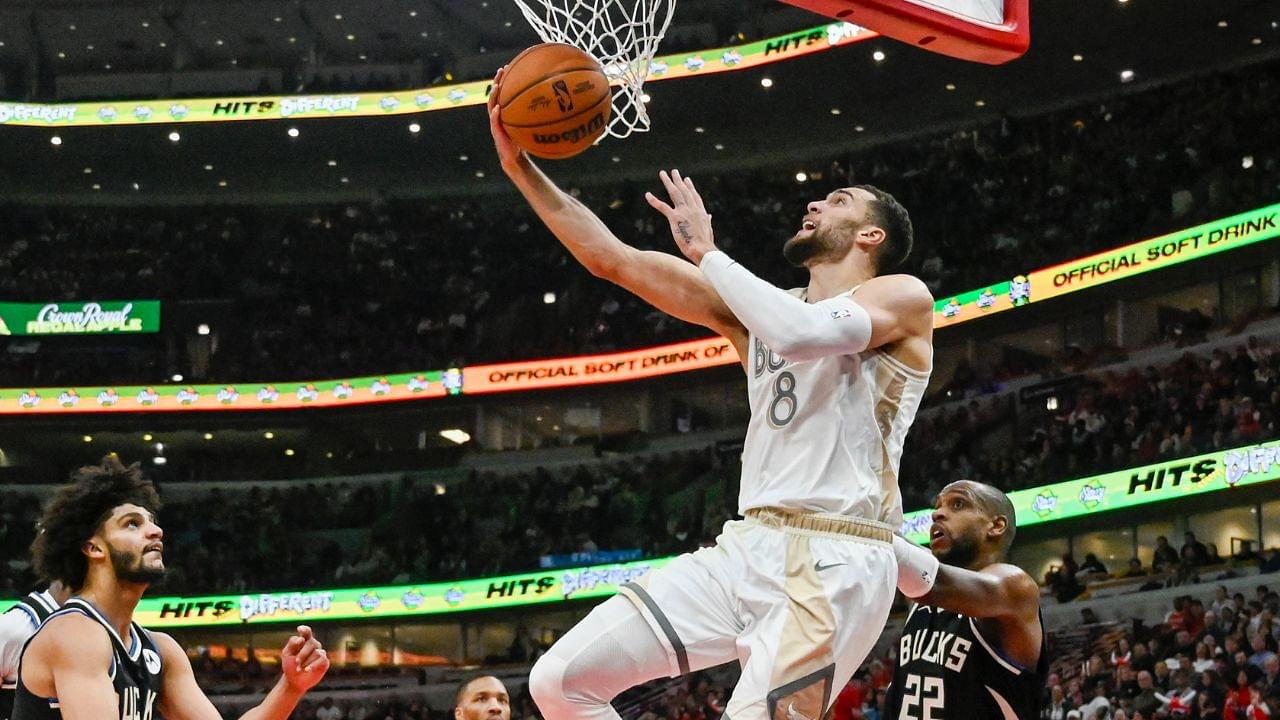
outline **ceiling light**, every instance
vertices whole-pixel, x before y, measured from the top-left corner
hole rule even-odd
[[[216,39],[215,41],[215,45],[219,46],[223,46],[225,44],[223,40],[221,39]]]
[[[1133,80],[1134,76],[1134,71],[1127,69],[1121,71],[1119,75],[1121,82],[1129,82]]]
[[[695,130],[695,133],[701,134],[705,132],[705,129],[702,127],[695,127],[694,132]]]
[[[337,160],[331,159],[327,161],[327,163],[329,167],[336,167],[338,164]]]
[[[409,12],[409,16],[412,17],[416,17],[418,13],[417,12],[416,10],[410,10]]]
[[[334,15],[334,19],[339,21],[343,19],[343,15],[339,13],[338,13]]]
[[[274,22],[278,23],[282,22],[283,18],[279,16],[277,16],[273,18]]]
[[[181,373],[175,373],[171,378],[171,382],[179,383],[183,381],[184,377]]]
[[[642,102],[648,104],[651,100],[651,96],[647,93],[642,93],[641,98]]]
[[[295,138],[299,137],[300,133],[299,129],[296,127],[290,127],[287,131],[287,135],[292,138]]]
[[[984,107],[985,105],[985,101],[980,99],[976,101],[975,102],[975,106],[978,107]]]
[[[60,52],[56,55],[61,59],[65,59],[67,57],[65,52]]]
[[[842,111],[838,108],[832,108],[831,111],[830,111],[832,115],[840,115]]]
[[[112,69],[112,65],[109,63],[108,63],[104,65],[104,69],[106,70],[110,70]]]
[[[544,304],[554,304],[556,301],[556,292],[545,292],[543,298]]]
[[[274,439],[275,435],[274,432],[270,431],[266,431],[263,435],[265,439],[269,440]]]
[[[421,125],[417,122],[409,124],[409,131],[415,134],[420,133],[421,129]]]
[[[96,191],[100,191],[101,189],[101,185],[96,183],[92,185],[92,189]]]
[[[151,27],[149,21],[142,21],[141,25],[143,28],[147,28]]]
[[[858,132],[862,132],[865,130],[864,126],[860,125],[856,125],[858,126],[855,126],[855,131]]]
[[[208,171],[212,171],[214,168],[214,166],[210,164],[206,164],[205,166],[204,164],[204,170]]]
[[[354,34],[347,34],[345,38],[349,41],[354,41],[356,38]]]
[[[1084,60],[1083,55],[1079,54],[1075,54],[1072,56],[1072,60],[1076,62],[1080,62]]]
[[[86,50],[87,50],[91,51],[95,49],[95,46],[92,44],[90,44],[86,46]]]
[[[290,457],[295,455],[295,451],[291,448],[285,450],[285,455]]]
[[[133,190],[138,191],[140,190],[140,184],[136,182],[132,182],[131,186]]]
[[[1219,21],[1218,20],[1217,27],[1222,28],[1227,28],[1228,26],[1228,21],[1224,19]]]
[[[292,36],[288,38],[288,42],[292,44],[297,42],[297,38]]]
[[[470,434],[458,428],[441,430],[439,435],[444,438],[456,444],[463,444],[469,441],[471,438]]]
[[[765,88],[769,88],[773,86],[773,80],[768,77],[763,77],[760,81],[761,86]]]
[[[344,184],[348,184],[349,182],[349,178],[347,177],[342,177],[341,179],[340,177],[340,182]]]
[[[167,459],[162,456],[157,456],[153,458],[153,463],[156,465],[163,465],[167,464]]]
[[[948,83],[945,85],[945,89],[949,91],[955,91],[956,89],[956,85],[952,83]]]
[[[172,143],[178,143],[181,139],[181,135],[178,131],[173,131],[169,133],[168,138]]]
[[[196,331],[198,335],[205,336],[210,335],[211,329],[209,325],[205,323],[200,323],[197,327]]]
[[[617,163],[621,162],[621,158],[617,156],[612,156],[611,159],[612,162]]]
[[[154,439],[152,438],[154,437],[151,433],[147,433],[143,435],[143,438],[144,442],[149,442]]]
[[[213,440],[215,436],[211,433],[206,432],[205,434],[204,432],[203,438],[207,441]]]
[[[84,435],[82,439],[83,439],[83,442],[87,443],[91,443],[93,440],[92,436],[88,435]]]
[[[87,175],[92,173],[93,172],[92,168],[88,167],[86,167],[83,172]]]
[[[50,143],[55,146],[60,146],[63,142],[62,138],[58,135],[55,135],[50,138]]]
[[[1253,45],[1261,45],[1262,43],[1262,38],[1260,37],[1254,37],[1256,38],[1252,38],[1251,43]]]
[[[802,183],[806,182],[808,178],[807,174],[804,172],[798,172],[794,175],[797,182]]]
[[[714,148],[718,151],[724,150],[724,145],[719,143],[714,144]]]
[[[872,55],[873,60],[877,62],[882,62],[885,60],[886,56],[884,52],[879,50],[875,50]]]
[[[1241,167],[1244,169],[1251,169],[1254,165],[1254,158],[1250,155],[1242,157]]]
[[[229,182],[224,179],[218,181],[218,187],[223,188],[227,187]]]
[[[157,442],[154,446],[155,451],[158,453],[162,453],[165,449],[165,445],[161,442]]]
[[[478,178],[484,178],[485,174],[483,170],[479,170],[475,172],[475,177]]]

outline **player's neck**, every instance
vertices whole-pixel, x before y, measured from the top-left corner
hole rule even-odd
[[[79,594],[83,598],[89,601],[97,608],[116,631],[121,639],[128,643],[134,612],[147,586],[143,584],[120,582],[113,576],[101,578],[92,577],[92,572],[89,580]]]
[[[875,276],[874,270],[864,264],[846,258],[840,262],[828,263],[818,263],[808,266],[810,277],[806,298],[812,304],[847,292]]]

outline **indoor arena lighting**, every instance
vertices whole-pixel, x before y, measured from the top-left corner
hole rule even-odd
[[[92,436],[88,435],[84,435],[82,439],[86,443],[91,443],[93,440]]]
[[[548,305],[556,303],[556,293],[552,292],[545,292],[543,298],[543,302]]]
[[[153,458],[153,463],[156,465],[164,465],[167,463],[167,459],[162,456],[157,456]]]
[[[264,438],[269,440],[274,439],[275,435],[272,431],[268,431],[264,433]]]
[[[50,143],[55,146],[60,146],[63,142],[62,138],[58,135],[55,135],[50,138]]]
[[[795,180],[799,183],[803,183],[807,181],[808,177],[805,172],[797,172],[795,175]]]
[[[292,138],[297,138],[300,134],[299,128],[294,127],[290,127],[287,131],[288,136]]]
[[[291,448],[285,450],[285,455],[291,457],[295,455],[295,451]]]
[[[211,329],[209,325],[205,323],[200,323],[197,327],[196,331],[198,335],[210,335]]]
[[[879,63],[884,61],[886,57],[885,53],[879,50],[875,50],[872,55],[874,61]]]
[[[420,133],[421,129],[421,125],[415,122],[409,125],[409,131],[415,134]]]
[[[171,142],[176,143],[180,142],[181,138],[181,134],[177,131],[173,131],[169,133],[168,138]]]
[[[171,382],[179,383],[183,381],[184,377],[181,373],[175,373],[171,378]]]
[[[154,437],[151,433],[147,433],[143,435],[143,439],[145,442],[149,442],[154,439],[152,438]]]
[[[204,433],[203,437],[206,441],[210,441],[214,439],[214,435],[211,433],[205,432],[207,433]]]
[[[1254,165],[1254,159],[1252,155],[1243,156],[1241,165],[1242,169],[1251,169]]]
[[[760,81],[761,86],[765,88],[769,88],[773,86],[773,80],[768,77],[763,77]]]
[[[456,444],[463,444],[470,441],[471,437],[469,433],[457,428],[441,430],[439,435],[444,438]]]
[[[1134,78],[1134,71],[1127,69],[1120,72],[1120,78],[1121,82],[1126,83],[1132,81]]]

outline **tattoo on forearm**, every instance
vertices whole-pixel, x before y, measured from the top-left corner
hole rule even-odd
[[[692,242],[693,237],[689,230],[689,222],[682,220],[677,223],[677,229],[681,237],[687,244]]]

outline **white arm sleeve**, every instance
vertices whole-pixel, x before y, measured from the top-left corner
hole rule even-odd
[[[896,533],[893,537],[893,548],[898,565],[898,573],[897,588],[907,597],[913,599],[920,598],[931,591],[937,579],[940,562],[929,550],[914,544]]]
[[[741,323],[782,358],[793,361],[810,360],[830,355],[853,354],[866,350],[869,345],[872,329],[870,315],[847,294],[810,304],[759,278],[719,250],[705,254],[699,268]]]
[[[37,628],[27,613],[20,610],[0,614],[0,678],[6,686],[16,679],[19,661],[23,646]]]

